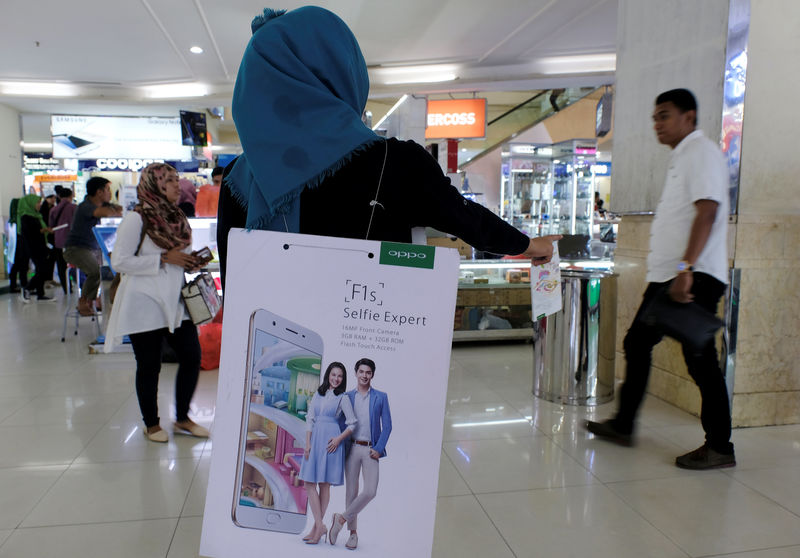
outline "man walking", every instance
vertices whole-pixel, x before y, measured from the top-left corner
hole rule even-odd
[[[370,387],[375,371],[375,363],[367,358],[361,358],[355,365],[357,388],[346,393],[351,400],[357,421],[345,463],[346,509],[342,514],[335,513],[329,535],[330,544],[335,544],[339,533],[346,521],[351,532],[345,547],[352,550],[356,548],[358,543],[357,530],[357,516],[376,495],[379,477],[379,459],[386,456],[385,447],[392,429],[391,416],[387,394]],[[364,486],[359,493],[359,474],[363,474]]]
[[[650,248],[647,264],[647,286],[641,305],[625,338],[626,378],[621,390],[617,415],[612,419],[602,423],[587,421],[586,429],[599,437],[628,446],[633,444],[634,419],[644,397],[650,371],[652,348],[661,341],[663,334],[643,321],[643,315],[650,302],[666,288],[671,298],[681,304],[692,301],[714,314],[727,282],[728,263],[727,259],[728,175],[726,163],[718,147],[696,129],[697,104],[694,95],[686,89],[674,89],[657,96],[653,115],[654,127],[659,142],[672,148],[667,178],[651,229]],[[736,462],[731,438],[731,416],[726,384],[718,360],[715,344],[712,338],[699,353],[684,345],[683,351],[689,374],[699,387],[702,399],[701,421],[705,434],[705,443],[699,448],[676,458],[676,466],[689,469],[709,469],[735,466]]]
[[[122,215],[121,206],[110,205],[111,194],[110,181],[101,177],[91,177],[86,184],[87,195],[75,212],[69,234],[65,242],[64,257],[65,261],[73,265],[86,274],[86,279],[82,288],[78,304],[78,310],[81,315],[88,316],[93,315],[95,310],[93,305],[97,297],[101,279],[100,274],[100,251],[92,229],[98,223],[101,217],[118,217]]]

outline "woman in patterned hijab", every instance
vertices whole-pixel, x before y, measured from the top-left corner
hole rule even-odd
[[[108,322],[105,347],[107,353],[128,334],[136,360],[136,391],[145,428],[144,433],[149,440],[162,443],[169,441],[169,435],[161,427],[158,412],[158,380],[161,367],[162,347],[165,340],[172,348],[178,357],[178,369],[175,384],[175,405],[176,419],[173,425],[174,433],[208,438],[208,430],[192,421],[188,415],[199,372],[200,348],[196,327],[188,315],[180,295],[181,288],[185,281],[184,271],[196,269],[201,262],[191,252],[191,230],[185,214],[177,207],[180,191],[177,172],[169,164],[155,163],[143,169],[138,187],[139,202],[118,227],[111,258],[113,269],[122,275]]]
[[[168,251],[174,248],[183,248],[191,244],[191,229],[184,213],[180,209],[177,204],[180,194],[180,187],[177,172],[172,166],[165,163],[155,163],[147,166],[142,171],[137,191],[139,201],[134,210],[142,216],[143,225],[147,234],[156,245]]]

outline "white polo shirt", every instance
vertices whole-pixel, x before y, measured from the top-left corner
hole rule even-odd
[[[647,261],[647,282],[665,282],[677,276],[677,267],[687,248],[692,225],[696,215],[695,202],[706,199],[715,201],[719,204],[710,235],[694,266],[695,271],[709,274],[724,283],[728,283],[727,228],[729,209],[729,179],[726,161],[718,146],[704,136],[701,131],[695,130],[684,138],[672,151],[665,184],[651,229],[650,250]]]

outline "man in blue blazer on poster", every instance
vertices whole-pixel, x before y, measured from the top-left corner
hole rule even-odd
[[[346,521],[351,532],[345,547],[352,550],[356,548],[358,543],[357,530],[357,516],[376,495],[379,477],[379,459],[386,456],[385,448],[392,429],[391,416],[387,394],[370,387],[375,371],[375,362],[367,358],[361,358],[355,365],[357,388],[346,393],[351,401],[356,418],[355,429],[347,443],[346,449],[347,455],[345,464],[346,508],[342,514],[334,513],[333,522],[329,534],[330,544],[335,544],[339,533]],[[364,485],[359,493],[359,474],[363,474]]]

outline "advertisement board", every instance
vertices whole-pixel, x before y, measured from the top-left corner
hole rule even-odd
[[[425,139],[451,139],[484,138],[486,133],[486,98],[473,99],[428,100]]]
[[[182,145],[180,118],[151,117],[82,116],[78,115],[51,115],[51,129],[54,158],[89,159],[109,158],[120,159],[156,159],[191,160],[191,147]]]
[[[356,547],[366,556],[425,558],[432,552],[438,476],[459,263],[458,252],[447,248],[258,231],[233,230],[230,235],[218,397],[212,436],[213,446],[200,553],[217,558],[266,555],[291,556],[347,555],[351,529],[357,529]],[[315,514],[328,532],[340,513],[348,520],[334,542],[322,535],[317,545],[306,544],[301,535],[314,535]],[[347,385],[319,393],[327,377],[332,388],[338,377]],[[324,493],[318,500],[308,488]]]

